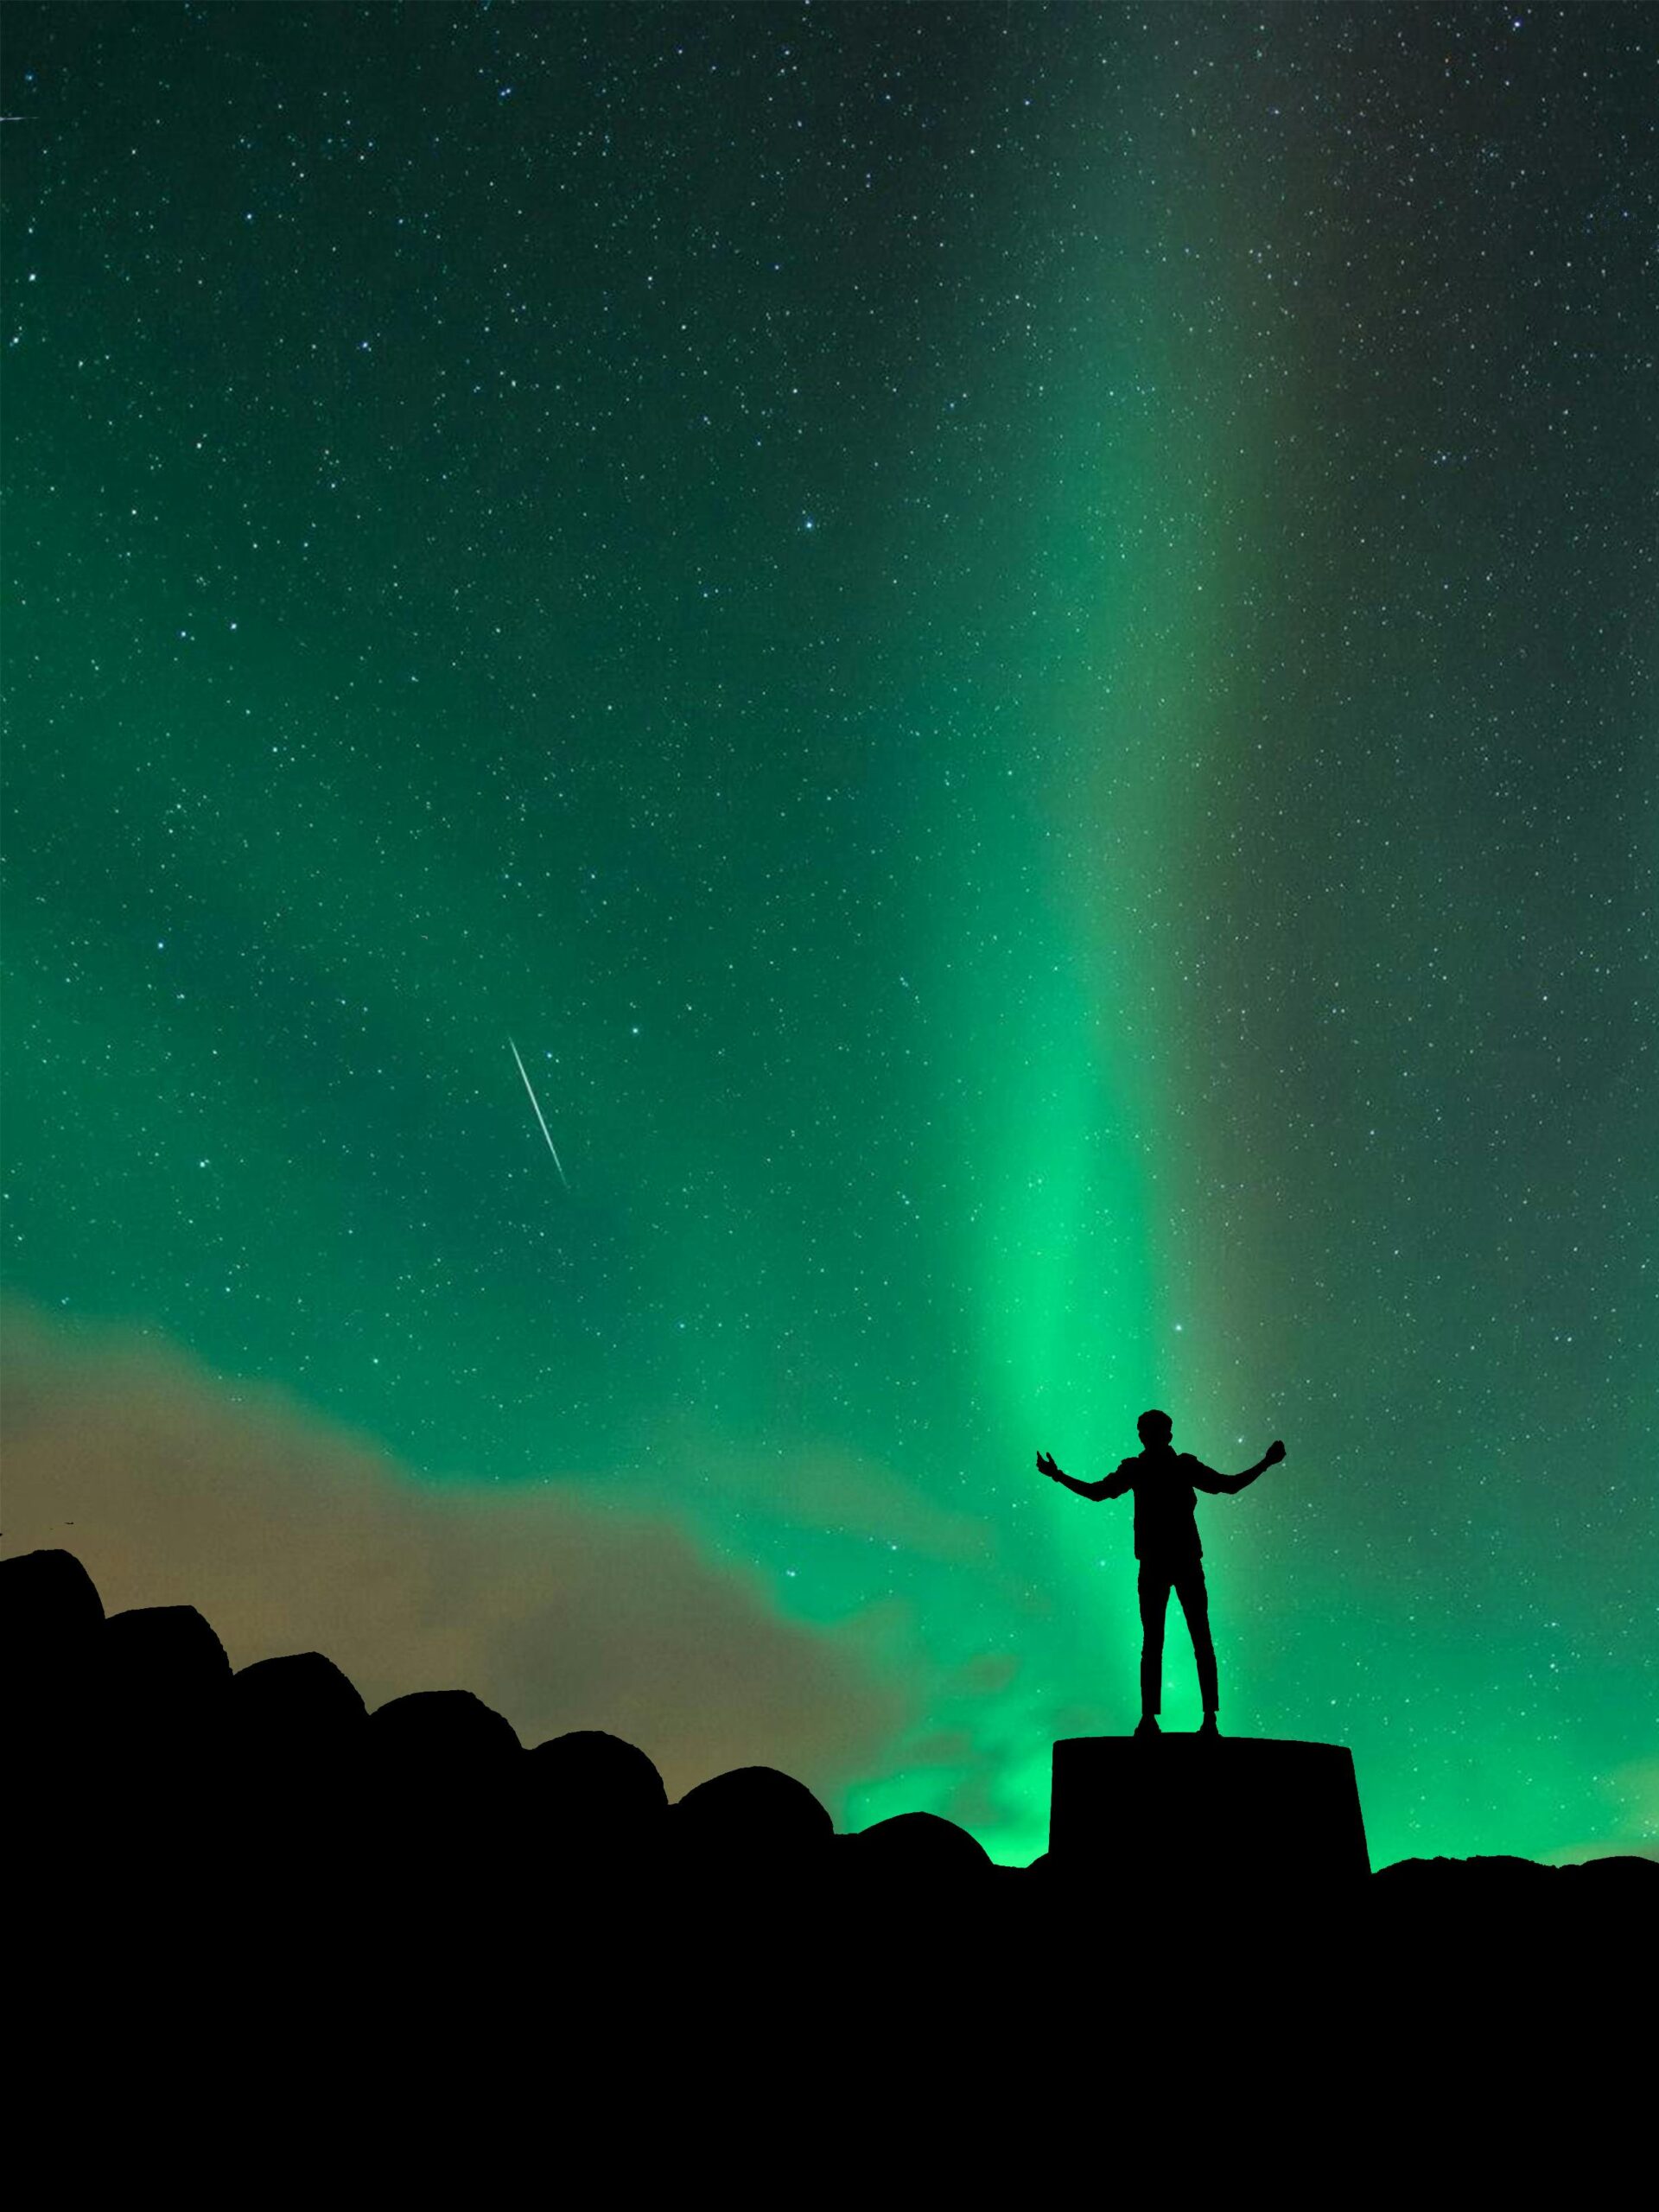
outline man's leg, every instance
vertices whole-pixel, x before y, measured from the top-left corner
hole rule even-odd
[[[1218,1710],[1217,1669],[1208,1617],[1206,1586],[1201,1565],[1196,1562],[1173,1579],[1194,1647],[1204,1713],[1212,1717]]]
[[[1141,1667],[1142,1720],[1154,1720],[1160,1708],[1164,1626],[1171,1580],[1169,1573],[1143,1562],[1138,1574],[1138,1592],[1143,1636]]]

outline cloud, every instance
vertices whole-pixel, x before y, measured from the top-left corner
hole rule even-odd
[[[759,1451],[721,1432],[698,1415],[683,1413],[660,1425],[654,1459],[696,1467],[704,1497],[766,1516],[817,1535],[889,1544],[912,1555],[952,1565],[988,1568],[995,1564],[995,1529],[990,1521],[938,1504],[885,1467],[849,1449],[823,1440],[804,1440],[785,1454],[775,1447]]]
[[[143,1332],[71,1327],[16,1300],[0,1314],[0,1440],[6,1471],[5,1551],[67,1548],[85,1561],[109,1609],[188,1602],[211,1620],[237,1667],[276,1653],[317,1649],[340,1662],[372,1707],[412,1689],[465,1687],[505,1714],[529,1745],[572,1727],[604,1727],[640,1745],[657,1761],[672,1796],[728,1766],[759,1762],[783,1767],[835,1803],[840,1783],[880,1768],[908,1717],[900,1693],[864,1647],[857,1628],[814,1629],[780,1616],[760,1583],[715,1560],[664,1511],[619,1504],[575,1478],[510,1489],[424,1482],[378,1446],[268,1385],[233,1382]]]

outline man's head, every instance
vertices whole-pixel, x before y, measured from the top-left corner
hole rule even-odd
[[[1166,1413],[1151,1408],[1138,1418],[1136,1427],[1144,1446],[1167,1446],[1173,1434],[1173,1423]]]

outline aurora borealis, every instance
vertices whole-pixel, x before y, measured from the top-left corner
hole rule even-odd
[[[1282,1435],[1290,1457],[1240,1498],[1200,1501],[1227,1729],[1351,1745],[1376,1864],[1410,1853],[1659,1849],[1655,1325],[1655,18],[1643,7],[20,6],[10,9],[4,81],[6,1541],[80,1548],[113,1603],[200,1601],[241,1662],[289,1646],[283,1598],[341,1558],[329,1468],[365,1454],[431,1635],[410,1665],[471,1662],[546,1587],[593,1631],[559,1648],[564,1688],[513,1666],[520,1731],[628,1717],[608,1591],[632,1590],[629,1651],[692,1621],[663,1671],[742,1710],[717,1754],[790,1758],[849,1826],[914,1807],[950,1814],[1011,1861],[1042,1849],[1052,1740],[1133,1724],[1138,1637],[1128,1505],[1087,1505],[1035,1474],[1038,1448],[1090,1478],[1135,1448],[1135,1415],[1167,1406],[1178,1446],[1231,1471]],[[716,1751],[669,1699],[645,1747],[683,1789]],[[164,1497],[190,1586],[130,1549]],[[302,1500],[253,1436],[323,1439]],[[1166,1718],[1197,1721],[1192,1656],[1172,1619]],[[516,1039],[569,1184],[550,1159],[507,1040]],[[156,1455],[124,1505],[123,1435]],[[373,1630],[377,1584],[334,1595]]]

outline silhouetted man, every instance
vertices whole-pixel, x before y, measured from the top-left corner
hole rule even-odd
[[[1116,1498],[1132,1490],[1135,1496],[1134,1532],[1143,1638],[1141,1669],[1141,1717],[1135,1735],[1158,1735],[1165,1618],[1171,1587],[1179,1597],[1193,1643],[1204,1708],[1200,1734],[1217,1735],[1217,1678],[1195,1511],[1195,1491],[1235,1494],[1285,1457],[1285,1445],[1276,1440],[1257,1464],[1236,1476],[1220,1475],[1190,1453],[1176,1453],[1172,1447],[1173,1423],[1166,1413],[1149,1409],[1136,1422],[1144,1449],[1101,1482],[1089,1484],[1065,1475],[1047,1453],[1036,1456],[1039,1471],[1091,1501]]]

